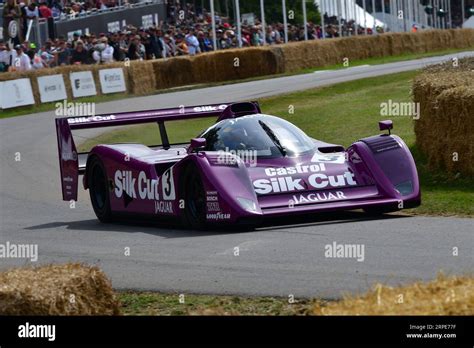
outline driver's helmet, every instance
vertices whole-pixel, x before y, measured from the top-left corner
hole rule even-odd
[[[242,126],[238,124],[233,124],[223,129],[222,136],[222,140],[225,146],[226,147],[232,150],[245,148],[245,144],[247,143],[247,133],[246,129]]]

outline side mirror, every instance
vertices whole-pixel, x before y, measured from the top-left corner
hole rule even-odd
[[[193,138],[192,140],[191,138],[191,143],[188,149],[188,153],[193,153],[191,152],[197,151],[206,147],[206,139],[204,138]]]
[[[393,129],[393,122],[390,120],[379,121],[379,130],[381,131],[388,130],[390,136],[390,130]]]

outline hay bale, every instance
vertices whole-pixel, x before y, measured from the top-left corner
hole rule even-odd
[[[441,169],[453,174],[458,172],[468,175],[474,175],[474,130],[472,126],[474,118],[474,59],[459,60],[459,67],[455,68],[451,63],[447,63],[430,67],[414,80],[413,89],[414,101],[420,103],[421,118],[415,122],[416,144],[427,157],[429,166],[434,169]]]
[[[449,278],[441,274],[435,280],[428,282],[418,282],[404,286],[394,287],[378,284],[365,294],[358,296],[345,296],[343,300],[328,303],[318,302],[314,307],[312,315],[446,315],[474,315],[474,278],[453,276]]]
[[[129,88],[127,89],[128,93],[135,95],[144,95],[151,94],[155,91],[156,83],[155,76],[153,68],[153,61],[136,61],[131,62],[129,66],[125,65],[124,68],[124,72],[129,83],[128,84]]]
[[[258,76],[262,76],[275,74],[277,70],[276,59],[274,58],[271,50],[264,48],[258,48],[254,47],[243,50],[238,49],[217,51],[207,56],[214,61],[215,70],[214,71],[213,82],[239,80]]]
[[[51,265],[32,268],[19,268],[0,273],[0,315],[119,315],[119,305],[108,278],[99,268],[70,263],[63,265]]]
[[[193,74],[191,59],[188,55],[179,57],[164,59],[154,60],[152,64],[155,77],[156,90],[159,90],[189,85],[196,83]]]
[[[371,36],[359,36],[355,37],[292,43],[280,46],[283,54],[284,65],[284,72],[294,72],[304,69],[322,67],[327,65],[342,64],[343,58],[349,58],[350,61],[371,58],[376,58],[413,53],[423,53],[454,48],[469,48],[474,46],[474,30],[470,29],[460,30],[440,30],[424,31],[417,33],[389,33]]]
[[[229,81],[276,74],[282,70],[279,66],[279,57],[276,56],[273,50],[269,48],[253,47],[244,50],[240,49],[226,50],[208,53],[196,56],[192,58],[193,75],[195,80],[202,83]]]

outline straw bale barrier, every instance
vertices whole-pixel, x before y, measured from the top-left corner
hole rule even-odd
[[[254,77],[288,73],[335,64],[342,64],[346,57],[351,61],[370,58],[384,57],[409,53],[424,53],[449,49],[474,48],[474,29],[457,29],[455,30],[437,30],[414,33],[389,33],[380,35],[351,37],[327,40],[315,40],[268,47],[257,47],[217,51],[192,57],[186,56],[148,61],[119,62],[101,65],[73,66],[66,66],[22,73],[17,72],[0,74],[0,81],[26,77],[30,77],[36,104],[40,103],[39,94],[36,77],[60,73],[64,75],[68,99],[72,99],[69,77],[70,72],[75,71],[92,70],[99,96],[101,94],[98,71],[105,68],[123,67],[127,88],[127,93],[135,95],[151,94],[159,90],[204,83],[238,80]]]
[[[462,30],[447,30],[425,31],[417,33],[393,33],[371,36],[361,36],[328,40],[317,40],[305,42],[298,42],[280,46],[283,51],[284,72],[294,72],[302,69],[319,67],[327,65],[342,64],[345,57],[350,61],[371,58],[378,58],[409,53],[424,53],[449,49],[474,48],[474,30],[470,29]]]
[[[328,316],[339,315],[413,315],[473,316],[474,312],[474,278],[470,276],[446,276],[440,273],[435,280],[427,282],[419,282],[395,287],[382,284],[377,284],[364,294],[358,295],[345,295],[342,300],[329,302],[318,301],[315,305],[311,314]]]
[[[428,69],[415,79],[413,87],[414,101],[420,103],[420,119],[415,121],[416,142],[421,151],[427,156],[429,167],[444,170],[450,173],[461,173],[467,175],[474,175],[474,58],[460,60],[458,68],[448,64],[439,65]]]
[[[17,268],[0,273],[0,315],[119,315],[119,303],[116,298],[109,280],[99,268],[72,263],[63,265],[51,265],[32,268]]]

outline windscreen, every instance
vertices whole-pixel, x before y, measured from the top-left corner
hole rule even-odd
[[[309,152],[313,150],[315,146],[313,142],[305,133],[295,126],[285,120],[272,116],[259,114],[223,120],[208,129],[200,136],[207,140],[206,151],[233,151],[237,152],[242,151],[251,151],[256,153],[258,157],[270,158],[290,156],[298,156]]]

